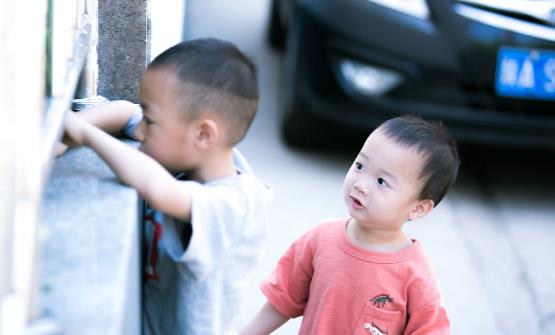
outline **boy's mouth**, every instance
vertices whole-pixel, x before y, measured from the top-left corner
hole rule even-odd
[[[352,204],[354,208],[364,208],[364,205],[356,198],[352,196],[349,197],[352,199]]]

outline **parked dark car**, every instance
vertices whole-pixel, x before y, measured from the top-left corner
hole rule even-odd
[[[555,1],[536,0],[273,0],[270,18],[269,39],[273,46],[284,51],[284,63],[282,85],[283,136],[287,143],[297,146],[309,146],[334,134],[336,129],[362,130],[367,132],[383,120],[399,114],[414,114],[430,119],[441,120],[459,140],[508,145],[555,147]]]

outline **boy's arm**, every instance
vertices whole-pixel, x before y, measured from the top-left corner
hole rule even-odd
[[[105,103],[85,109],[75,114],[81,118],[91,124],[111,134],[120,132],[126,126],[133,114],[140,110],[139,106],[128,101],[120,100]],[[64,137],[62,141],[57,143],[55,149],[55,156],[61,156],[68,148],[68,146],[74,146],[70,139]]]
[[[111,168],[121,182],[135,188],[150,206],[171,216],[189,222],[191,214],[191,196],[188,188],[178,181],[156,161],[147,155],[114,138],[105,132],[91,125],[73,113],[69,113],[66,118],[65,127],[66,135],[77,145],[86,145],[95,150],[99,155]]]
[[[240,335],[264,335],[269,334],[284,324],[289,318],[283,315],[273,307],[273,305],[267,301],[260,310],[257,314],[241,332]]]
[[[141,109],[139,106],[128,101],[120,100],[105,103],[85,109],[77,113],[77,115],[91,124],[111,134],[120,132],[127,123],[133,114]]]

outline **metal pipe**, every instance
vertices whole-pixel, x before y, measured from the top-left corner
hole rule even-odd
[[[98,56],[97,52],[98,36],[98,0],[85,0],[83,9],[86,16],[91,24],[91,31],[88,52],[85,64],[75,96],[72,102],[72,110],[77,111],[84,109],[88,107],[100,104],[108,101],[107,99],[97,94],[98,76]]]

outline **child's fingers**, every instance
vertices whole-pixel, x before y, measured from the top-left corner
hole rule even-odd
[[[68,145],[65,144],[61,142],[57,142],[54,148],[54,156],[57,157],[63,155],[68,148]]]
[[[68,147],[72,147],[79,146],[80,144],[74,140],[70,132],[71,132],[66,125],[66,128],[63,135],[60,143],[59,144],[66,147],[66,151]]]
[[[73,146],[78,146],[82,145],[82,130],[83,126],[82,123],[83,121],[79,119],[80,118],[71,111],[66,117],[65,122],[65,131],[64,136],[62,140],[66,145]]]

